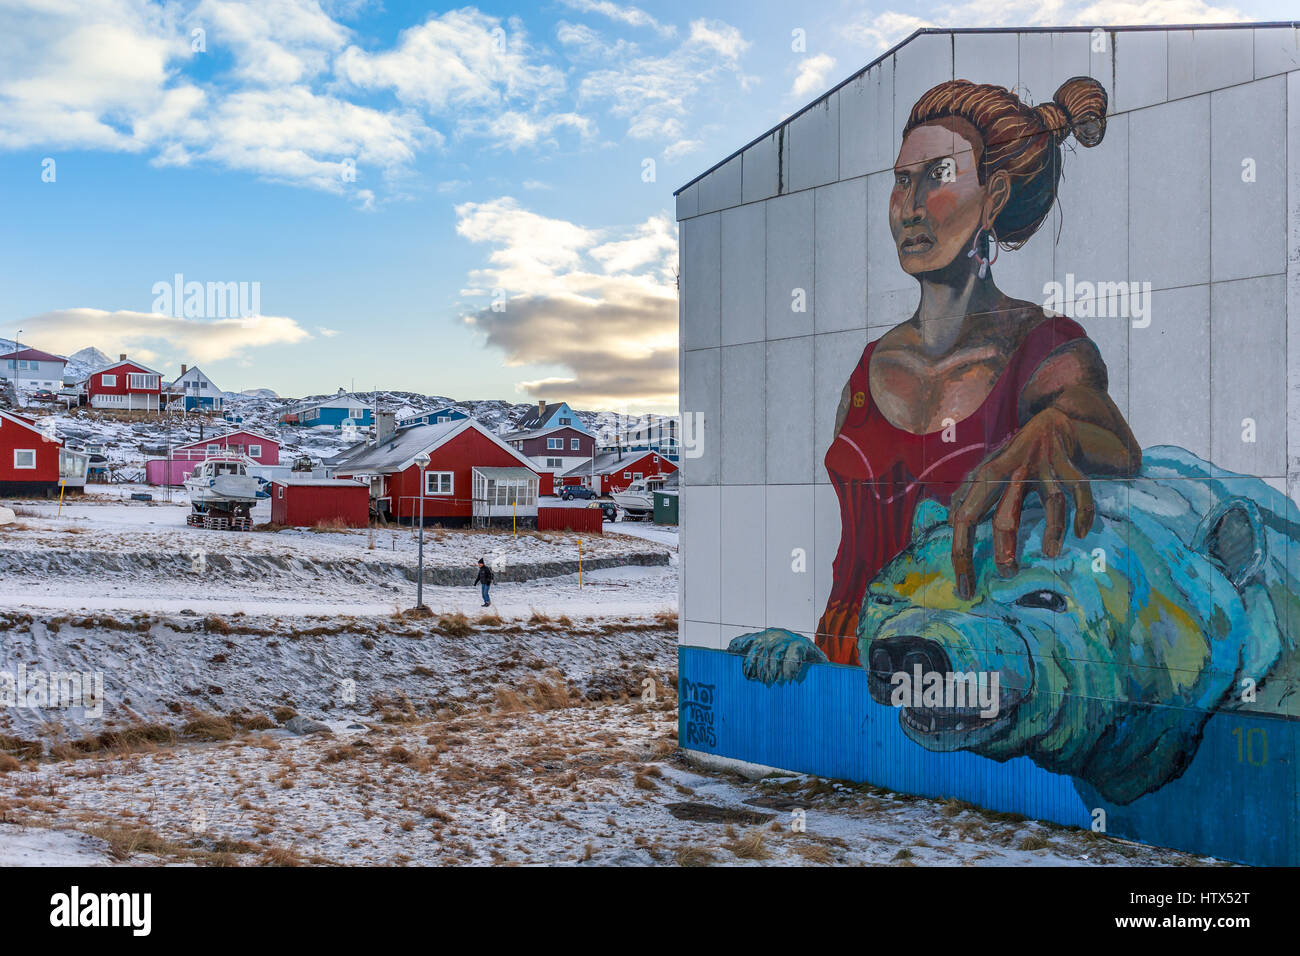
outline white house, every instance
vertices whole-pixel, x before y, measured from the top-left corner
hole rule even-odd
[[[61,387],[67,360],[57,355],[30,348],[25,348],[0,356],[0,375],[14,383],[16,387],[30,390],[43,389],[56,389]]]
[[[182,365],[180,375],[168,387],[173,396],[183,397],[185,411],[206,410],[220,411],[224,405],[224,394],[199,367],[189,367]]]

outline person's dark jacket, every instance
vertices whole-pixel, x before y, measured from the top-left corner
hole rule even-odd
[[[494,578],[492,570],[485,564],[479,566],[477,576],[474,583],[475,585],[486,584],[490,586],[493,582]]]

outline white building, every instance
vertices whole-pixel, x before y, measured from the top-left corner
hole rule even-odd
[[[180,375],[167,387],[173,396],[183,397],[185,410],[207,410],[220,411],[224,405],[224,394],[199,367],[189,367],[182,365]]]
[[[32,348],[25,348],[0,356],[0,375],[14,383],[16,387],[29,390],[44,389],[52,390],[61,387],[66,363],[65,358]]]

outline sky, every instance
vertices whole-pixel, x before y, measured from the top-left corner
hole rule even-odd
[[[1215,4],[1199,0],[1011,0],[1005,3],[709,2],[624,3],[613,0],[552,0],[455,6],[368,0],[0,0],[0,336],[65,355],[91,345],[114,357],[123,351],[170,377],[196,363],[227,392],[267,387],[287,397],[375,387],[468,399],[567,400],[578,408],[672,412],[677,398],[677,239],[672,192],[923,26],[1038,26],[1283,20],[1296,14],[1275,0]]]

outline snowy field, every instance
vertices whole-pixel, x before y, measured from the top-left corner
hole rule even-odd
[[[0,774],[0,852],[0,862],[99,860],[106,863],[429,865],[434,864],[663,865],[1208,865],[1213,861],[979,810],[956,802],[937,802],[799,776],[780,776],[754,781],[691,767],[675,751],[675,701],[666,687],[655,702],[577,700],[542,674],[535,685],[505,690],[491,706],[421,722],[334,720],[329,732],[296,737],[284,731],[251,731],[227,741],[93,755]]]
[[[529,864],[644,865],[1199,865],[1213,862],[968,807],[793,775],[754,780],[688,764],[676,742],[677,529],[622,521],[583,541],[584,573],[561,573],[578,558],[576,535],[425,529],[425,568],[470,573],[480,555],[500,570],[488,610],[470,585],[425,584],[426,613],[413,613],[415,536],[411,529],[344,532],[213,532],[184,526],[185,501],[129,502],[131,486],[111,486],[69,503],[14,501],[19,520],[0,531],[0,673],[40,669],[102,678],[102,706],[0,707],[0,865]],[[591,571],[591,559],[616,565]]]

